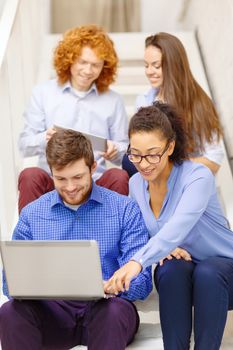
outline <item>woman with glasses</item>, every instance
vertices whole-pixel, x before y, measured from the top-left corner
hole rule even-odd
[[[143,107],[132,117],[129,127],[129,139],[128,158],[134,164],[138,171],[130,180],[130,195],[138,202],[151,237],[150,241],[132,257],[130,261],[114,274],[105,286],[106,292],[117,293],[128,289],[131,280],[143,269],[153,264],[157,264],[154,273],[154,281],[159,294],[160,308],[160,316],[165,350],[189,350],[192,327],[192,307],[194,307],[194,319],[193,323],[195,350],[216,350],[220,348],[228,310],[233,308],[233,233],[228,227],[228,223],[222,212],[217,196],[214,176],[207,166],[188,160],[187,136],[184,129],[182,119],[173,108],[166,104],[156,102],[153,106]]]
[[[197,82],[191,72],[187,55],[183,45],[178,38],[168,33],[159,33],[154,35],[147,37],[145,41],[145,48],[144,57],[145,73],[151,86],[150,90],[137,97],[136,104],[137,111],[141,107],[152,105],[155,100],[163,101],[170,104],[178,110],[183,117],[184,127],[188,135],[190,156],[193,161],[204,164],[209,167],[215,175],[220,166],[224,155],[223,147],[220,141],[222,134],[220,123],[214,104]],[[125,155],[122,166],[131,175],[136,172],[135,167],[130,165]]]

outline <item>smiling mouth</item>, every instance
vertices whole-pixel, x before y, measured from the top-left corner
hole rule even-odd
[[[82,76],[80,77],[84,80],[90,80],[94,77],[90,76],[92,77],[86,77]]]
[[[80,191],[76,191],[74,192],[65,192],[65,194],[69,197],[75,197],[79,192]]]
[[[148,79],[151,81],[158,81],[160,79],[158,78],[153,77]]]
[[[147,175],[151,174],[154,169],[155,168],[148,170],[140,170],[141,173]]]

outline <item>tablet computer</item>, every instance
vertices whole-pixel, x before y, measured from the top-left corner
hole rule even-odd
[[[78,130],[71,128],[67,128],[57,125],[53,125],[54,129],[68,129],[80,132],[81,133],[91,141],[92,147],[94,151],[98,151],[105,152],[107,151],[107,139],[99,136],[88,133]]]

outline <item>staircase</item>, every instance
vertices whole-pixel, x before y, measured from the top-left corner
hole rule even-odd
[[[37,158],[26,158],[22,165],[18,153],[16,140],[21,126],[21,116],[30,95],[32,86],[55,76],[52,66],[52,52],[60,37],[59,35],[44,35],[49,28],[49,2],[45,0],[41,1],[33,0],[7,0],[0,23],[0,35],[1,39],[0,50],[0,89],[1,119],[3,127],[0,131],[0,159],[2,167],[0,167],[0,212],[1,238],[8,239],[11,235],[11,227],[14,227],[17,215],[12,214],[12,209],[17,200],[17,188],[16,184],[18,172],[24,167],[36,164]],[[148,33],[115,33],[111,35],[120,59],[119,71],[117,81],[112,88],[122,94],[129,118],[133,115],[136,96],[149,88],[148,84],[144,74],[143,62],[144,40]],[[158,296],[154,290],[146,301],[136,303],[140,314],[141,322],[140,328],[135,340],[127,349],[136,350],[163,350],[158,311]],[[208,94],[209,90],[194,32],[174,32],[173,34],[180,38],[186,48],[193,75]],[[228,220],[233,228],[233,181],[227,158],[226,157],[216,179],[220,195]],[[227,324],[222,349],[226,350],[233,348],[232,316],[230,311]],[[35,78],[38,62],[40,62],[40,68],[35,82]],[[7,299],[1,296],[0,305]],[[86,349],[86,347],[74,347],[78,349]]]

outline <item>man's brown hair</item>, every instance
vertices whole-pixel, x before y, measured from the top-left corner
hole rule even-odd
[[[94,162],[94,156],[91,143],[84,135],[79,132],[73,130],[65,129],[59,129],[51,138],[47,143],[46,152],[46,156],[48,164],[51,170],[53,168],[57,169],[61,169],[67,165],[80,159],[84,159],[87,166],[91,169]]]

